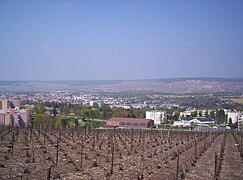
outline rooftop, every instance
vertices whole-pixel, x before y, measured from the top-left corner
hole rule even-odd
[[[187,118],[183,118],[180,120],[187,121],[192,121],[190,120],[196,119],[202,122],[210,121],[214,121],[215,120],[211,118],[199,117],[185,117]]]

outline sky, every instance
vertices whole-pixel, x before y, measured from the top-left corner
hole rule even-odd
[[[29,0],[0,0],[0,80],[96,80],[151,79],[199,77],[243,78],[243,0],[238,0],[177,0],[164,1],[160,0],[71,0],[52,1],[42,0],[33,1]]]

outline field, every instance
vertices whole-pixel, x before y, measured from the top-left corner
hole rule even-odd
[[[229,100],[236,103],[243,104],[243,98],[229,98],[231,99],[227,99]]]
[[[204,179],[243,179],[242,146],[242,134],[238,133],[210,132],[171,131],[165,130],[156,130],[118,129],[114,130],[102,129],[67,128],[63,129],[55,129],[51,127],[10,128],[5,126],[0,126],[0,179],[139,179]]]

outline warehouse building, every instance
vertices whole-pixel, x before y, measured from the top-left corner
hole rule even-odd
[[[108,120],[107,120],[105,125],[104,128],[109,128],[107,127],[114,128],[148,128],[154,125],[154,121],[150,119],[133,118],[123,118],[117,117],[113,117]]]

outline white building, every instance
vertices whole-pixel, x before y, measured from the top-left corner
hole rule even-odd
[[[190,117],[191,115],[196,109],[187,109],[186,111],[180,112],[180,117]]]
[[[199,117],[195,118],[191,117],[185,117],[187,118],[183,118],[179,121],[174,121],[173,126],[181,126],[183,127],[190,126],[198,124],[202,124],[206,125],[205,124],[209,125],[209,124],[213,125],[214,123],[214,119],[210,118],[205,118]]]
[[[185,127],[190,126],[191,126],[191,122],[183,121],[174,121],[173,126]]]
[[[243,112],[242,112],[238,114],[238,130],[243,130]]]
[[[229,124],[230,118],[233,124],[237,122],[238,116],[238,112],[234,111],[235,112],[228,112],[227,115],[227,124]]]
[[[157,125],[163,123],[165,123],[166,120],[165,111],[154,110],[152,111],[146,111],[146,119],[150,119],[154,120],[154,124]]]
[[[231,118],[232,123],[234,124],[238,122],[238,130],[242,130],[243,128],[243,112],[240,112],[235,111],[231,112],[228,112],[227,115],[227,123],[229,124]]]
[[[131,108],[129,105],[127,105],[123,104],[125,105],[119,104],[117,105],[110,105],[110,108],[116,107],[117,108],[132,109]]]

